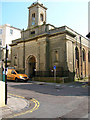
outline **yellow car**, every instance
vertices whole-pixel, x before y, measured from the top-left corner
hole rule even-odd
[[[28,76],[25,74],[20,74],[14,69],[8,69],[7,72],[7,80],[15,80],[16,82],[19,81],[25,81],[25,82],[29,80]]]

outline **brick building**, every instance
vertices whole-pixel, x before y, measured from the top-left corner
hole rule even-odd
[[[56,67],[56,73],[58,77],[63,77],[67,76],[73,80],[72,78],[77,77],[84,77],[88,76],[89,72],[90,72],[89,67],[90,69],[90,41],[89,39],[84,37],[75,31],[70,28],[66,26],[58,27],[58,28],[50,24],[46,24],[46,12],[47,8],[42,4],[38,2],[34,2],[30,7],[28,7],[29,10],[28,27],[26,30],[22,30],[21,34],[21,38],[16,40],[12,41],[12,44],[10,44],[11,48],[11,57],[12,61],[11,62],[11,66],[13,66],[18,70],[24,72],[29,76],[49,76],[47,77],[53,76],[53,69],[55,65]]]

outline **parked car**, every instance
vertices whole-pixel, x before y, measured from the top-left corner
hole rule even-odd
[[[7,72],[7,80],[15,80],[16,82],[19,81],[25,81],[25,82],[29,80],[29,78],[26,74],[22,74],[18,73],[15,69],[8,69]]]

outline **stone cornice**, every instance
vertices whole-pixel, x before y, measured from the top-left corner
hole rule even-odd
[[[22,40],[23,39],[15,41],[16,43],[9,44],[11,45],[9,46],[13,46],[18,44],[19,43],[30,41],[35,40],[37,39],[48,35],[48,37],[55,36],[60,34],[64,34],[65,33],[73,37],[75,37],[75,34],[72,33],[66,30],[63,31],[59,32],[61,31],[53,33],[46,32],[42,34],[38,35],[35,36],[31,38],[29,37],[28,39]]]
[[[29,7],[27,8],[29,9],[37,5],[41,6],[42,7],[47,10],[48,9],[44,6],[42,6],[44,5],[37,2],[35,3],[34,3]]]

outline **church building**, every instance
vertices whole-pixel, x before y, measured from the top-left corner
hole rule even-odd
[[[28,26],[26,30],[23,29],[21,33],[21,38],[12,41],[12,44],[10,44],[11,48],[11,66],[14,67],[15,67],[15,69],[21,72],[25,73],[30,77],[53,77],[54,73],[55,70],[56,72],[56,76],[59,77],[67,77],[71,80],[75,79],[74,78],[74,77],[81,78],[88,77],[89,74],[90,76],[90,39],[84,37],[75,31],[70,28],[66,26],[58,27],[53,26],[55,25],[48,24],[46,23],[47,13],[46,15],[47,8],[42,4],[38,2],[34,2],[29,8],[28,6],[29,13],[28,22]]]

